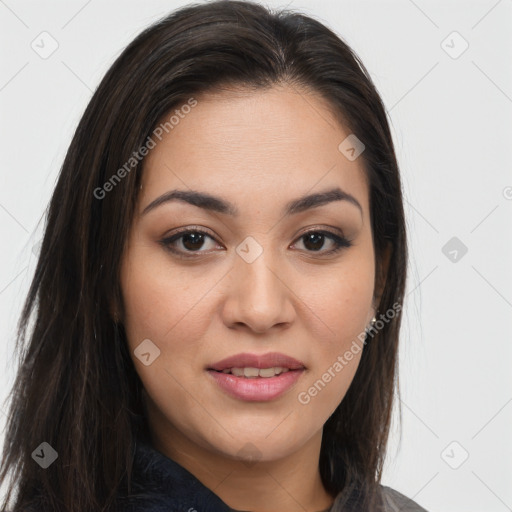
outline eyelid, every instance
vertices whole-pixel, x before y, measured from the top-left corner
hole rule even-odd
[[[171,230],[171,234],[166,233],[163,237],[164,239],[168,239],[173,237],[179,234],[191,232],[199,232],[207,234],[213,238],[216,238],[216,235],[210,230],[201,226],[197,225],[193,225],[180,228],[176,228],[175,230]]]
[[[298,235],[296,235],[295,240],[306,234],[310,232],[314,232],[318,231],[323,232],[328,232],[335,231],[337,235],[341,237],[346,238],[346,237],[342,229],[334,226],[324,225],[312,225],[307,227],[300,231]]]

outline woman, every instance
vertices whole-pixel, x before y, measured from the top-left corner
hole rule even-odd
[[[399,172],[384,107],[367,71],[349,47],[322,24],[304,15],[284,11],[275,13],[251,2],[218,1],[182,8],[141,33],[113,64],[90,101],[69,149],[50,204],[40,258],[19,325],[19,343],[28,340],[12,395],[0,482],[12,470],[12,482],[4,505],[18,511],[85,511],[236,510],[269,511],[425,510],[380,482],[395,388],[400,312],[405,288],[407,248]],[[35,315],[31,333],[26,334],[31,315]]]

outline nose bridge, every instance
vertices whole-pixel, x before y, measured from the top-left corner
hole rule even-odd
[[[237,277],[244,286],[242,286],[244,294],[249,296],[253,294],[272,301],[276,299],[279,292],[278,290],[276,272],[271,270],[276,264],[276,262],[271,262],[270,251],[266,251],[250,263],[241,258],[236,263],[237,273]]]
[[[283,263],[273,256],[272,250],[266,249],[251,236],[238,245],[232,270],[233,276],[229,293],[230,308],[229,321],[236,323],[242,322],[255,330],[262,331],[270,328],[276,324],[289,322],[291,318],[292,306],[291,306],[288,287],[283,284],[280,273]]]
[[[248,299],[252,302],[253,308],[264,311],[265,307],[269,308],[271,304],[278,302],[280,293],[276,275],[270,269],[277,264],[271,261],[271,251],[268,249],[263,251],[252,261],[243,258],[243,256],[239,256],[238,261],[235,262],[236,279],[240,281],[240,288],[241,296]],[[256,249],[252,248],[249,250],[253,251]]]

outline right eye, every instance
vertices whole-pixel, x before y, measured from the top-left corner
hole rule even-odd
[[[172,235],[161,240],[160,243],[168,250],[183,257],[198,257],[192,253],[202,253],[207,252],[199,250],[204,246],[206,238],[208,238],[213,241],[216,240],[207,232],[198,228],[185,228],[178,231]]]

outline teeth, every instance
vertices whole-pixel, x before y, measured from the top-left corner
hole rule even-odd
[[[253,378],[261,377],[266,378],[273,377],[282,373],[285,373],[289,371],[289,368],[278,367],[274,367],[262,369],[259,369],[251,367],[244,368],[236,368],[226,369],[222,370],[222,373],[230,373],[238,377]]]
[[[259,375],[259,369],[248,367],[243,369],[243,375],[246,377],[258,377]]]

